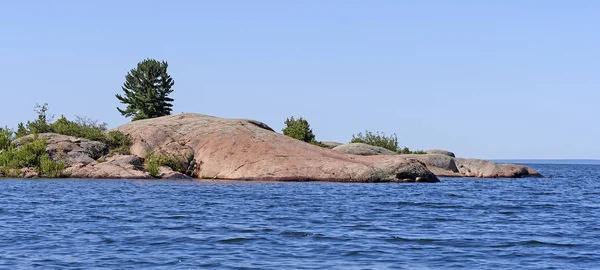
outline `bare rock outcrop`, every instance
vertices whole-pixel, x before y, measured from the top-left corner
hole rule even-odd
[[[542,177],[542,175],[530,168],[525,166],[512,164],[500,164],[485,160],[473,159],[455,158],[453,153],[443,150],[430,150],[426,152],[429,154],[407,154],[397,155],[393,152],[383,148],[374,146],[370,146],[366,147],[361,144],[349,144],[335,147],[334,150],[351,154],[360,155],[385,155],[385,152],[378,152],[373,149],[380,149],[392,152],[387,154],[393,157],[390,158],[415,160],[420,162],[438,177],[466,177],[489,178],[509,178],[532,177]]]
[[[452,157],[456,157],[454,153],[446,150],[436,149],[431,149],[426,151],[427,154],[433,154],[444,155]]]
[[[472,159],[456,158],[455,160],[460,174],[469,177],[492,178],[508,178],[531,177],[542,177],[539,173],[532,169],[525,166],[512,164],[501,164],[489,161],[476,159]]]
[[[163,179],[172,180],[190,180],[194,178],[179,172],[174,171],[170,168],[165,166],[161,166],[159,169],[159,178]]]
[[[141,159],[139,157],[132,155],[117,155],[108,158],[106,161],[100,162],[94,161],[87,164],[81,163],[73,164],[64,171],[70,178],[85,178],[108,179],[148,179],[153,178],[151,175],[143,170]]]
[[[332,149],[338,146],[343,145],[343,143],[336,142],[324,141],[320,143],[326,148],[331,149]]]
[[[37,178],[39,177],[39,173],[33,168],[27,167],[28,168],[24,168],[20,169],[20,172],[19,177],[22,178]]]
[[[404,154],[399,157],[418,160],[424,163],[430,171],[431,170],[437,177],[459,177],[464,175],[461,175],[455,162],[455,158],[447,155],[433,154]]]
[[[38,137],[46,140],[46,150],[54,160],[63,160],[68,164],[88,164],[93,162],[102,156],[107,154],[109,149],[107,145],[101,142],[69,136],[52,133],[40,133]],[[18,147],[25,142],[34,138],[34,135],[27,135],[15,141],[15,145]]]
[[[366,156],[375,155],[395,155],[399,154],[395,152],[382,147],[374,146],[362,143],[347,143],[349,144],[344,144],[333,148],[333,150],[343,153],[349,154]]]
[[[300,181],[378,182],[405,181],[438,182],[437,177],[426,168],[424,164],[418,161],[398,158],[388,159],[379,156],[367,157],[350,155],[308,144],[275,132],[265,124],[257,121],[240,119],[227,119],[188,113],[130,122],[115,129],[131,136],[133,144],[130,150],[132,154],[144,158],[148,152],[162,153],[194,161],[193,177],[211,179]]]

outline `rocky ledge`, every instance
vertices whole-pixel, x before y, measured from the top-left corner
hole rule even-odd
[[[361,182],[439,182],[438,177],[509,177],[540,176],[537,172],[524,166],[501,164],[480,160],[455,158],[453,153],[441,150],[433,150],[425,155],[398,155],[394,152],[363,144],[343,144],[329,143],[334,150],[313,145],[279,134],[263,123],[253,120],[220,118],[204,115],[187,113],[131,122],[114,129],[130,136],[133,143],[130,149],[130,155],[109,155],[107,146],[103,143],[74,137],[48,133],[38,135],[46,139],[47,151],[53,159],[66,161],[67,167],[64,173],[73,178],[113,178],[146,179],[153,178],[145,169],[144,162],[148,154],[174,157],[185,165],[184,173],[176,172],[168,167],[160,167],[154,175],[164,179],[213,179],[236,180]],[[22,171],[23,177],[37,177],[29,170]]]
[[[266,124],[253,120],[220,118],[204,115],[189,113],[131,122],[116,128],[132,138],[131,154],[144,159],[151,152],[186,158],[192,164],[191,175],[196,178],[209,179],[288,181],[325,181],[348,182],[438,182],[438,178],[420,161],[407,159],[387,159],[376,156],[371,157],[348,155],[302,142],[275,132]]]
[[[360,155],[384,155],[391,159],[401,159],[416,160],[422,163],[438,177],[467,177],[490,178],[510,178],[533,177],[542,177],[538,172],[526,166],[511,164],[501,164],[485,160],[460,158],[455,158],[455,154],[451,152],[443,150],[428,150],[426,154],[398,154],[384,148],[358,143],[352,143],[334,147],[333,150],[349,154]]]

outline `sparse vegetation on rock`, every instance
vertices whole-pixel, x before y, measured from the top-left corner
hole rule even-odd
[[[408,147],[404,147],[400,148],[398,142],[397,136],[395,133],[388,136],[384,133],[378,132],[374,133],[365,129],[365,133],[360,132],[355,135],[353,133],[350,143],[362,143],[374,146],[380,147],[396,152],[400,154],[425,154],[426,152],[421,150],[411,151]]]
[[[146,169],[150,175],[156,178],[160,176],[160,167],[168,167],[172,170],[184,174],[190,174],[190,173],[187,167],[189,158],[179,158],[172,154],[150,152],[146,154],[145,165]]]
[[[48,177],[63,177],[62,173],[65,168],[65,163],[61,160],[52,160],[46,151],[46,143],[45,139],[39,138],[37,136],[25,141],[18,147],[12,143],[6,148],[1,150],[0,157],[0,169],[4,175],[16,177],[20,175],[22,168],[34,168],[40,175]]]
[[[374,146],[382,147],[391,151],[398,151],[398,143],[397,134],[392,134],[386,137],[385,133],[375,132],[377,133],[372,133],[371,131],[365,130],[365,133],[360,132],[355,135],[353,133],[350,143],[362,143]]]

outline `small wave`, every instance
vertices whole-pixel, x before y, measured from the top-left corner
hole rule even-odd
[[[181,215],[174,215],[167,218],[170,219],[182,219],[189,218],[189,216]]]
[[[110,243],[108,244],[116,242],[114,239],[106,237],[103,237],[102,240],[104,243]]]
[[[399,206],[415,206],[427,208],[431,208],[450,209],[459,208],[459,206],[457,205],[445,203],[422,202],[408,202],[404,201],[402,202],[397,202],[395,203]]]
[[[392,241],[407,242],[413,242],[417,243],[422,244],[432,243],[437,241],[436,239],[422,238],[408,238],[397,236],[392,236]]]
[[[285,231],[280,234],[286,236],[299,237],[305,237],[312,236],[315,234],[306,232],[298,231]]]
[[[238,237],[233,237],[235,238],[230,238],[218,240],[217,242],[222,243],[231,244],[240,243],[252,240],[254,240],[250,238]]]
[[[350,251],[344,254],[344,256],[352,256],[361,255],[359,254],[363,251],[359,251],[357,250],[355,251]]]
[[[492,247],[499,248],[509,247],[520,246],[545,246],[566,247],[572,247],[577,246],[576,244],[566,243],[559,243],[547,242],[536,240],[526,240],[528,241],[523,241],[511,242],[499,245],[494,246]]]

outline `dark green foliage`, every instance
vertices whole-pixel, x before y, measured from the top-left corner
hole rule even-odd
[[[173,92],[172,86],[175,84],[173,80],[167,73],[168,64],[164,61],[160,62],[153,59],[147,59],[137,64],[137,68],[131,70],[126,76],[126,80],[122,88],[124,95],[117,94],[116,97],[121,103],[127,105],[126,109],[116,108],[120,113],[126,117],[131,117],[134,121],[136,120],[159,117],[171,114],[173,99],[167,96]]]
[[[16,139],[17,138],[18,138],[28,135],[28,132],[23,123],[19,123],[18,126],[17,130],[14,135]]]
[[[367,130],[366,129],[365,134],[359,133],[356,135],[353,134],[350,143],[363,143],[371,145],[385,148],[392,151],[398,151],[398,140],[396,134],[393,134],[387,137],[384,133],[376,132],[378,133],[373,133]]]
[[[130,152],[130,146],[132,145],[132,141],[130,137],[120,131],[110,131],[107,135],[106,142],[109,146],[110,150],[111,149],[109,154],[129,154]]]
[[[12,144],[12,141],[14,137],[14,135],[11,129],[5,128],[0,128],[0,151],[8,149]]]
[[[309,143],[315,143],[317,142],[308,122],[301,117],[296,120],[293,116],[285,120],[284,124],[285,122],[286,127],[282,130],[284,135],[303,141]]]

